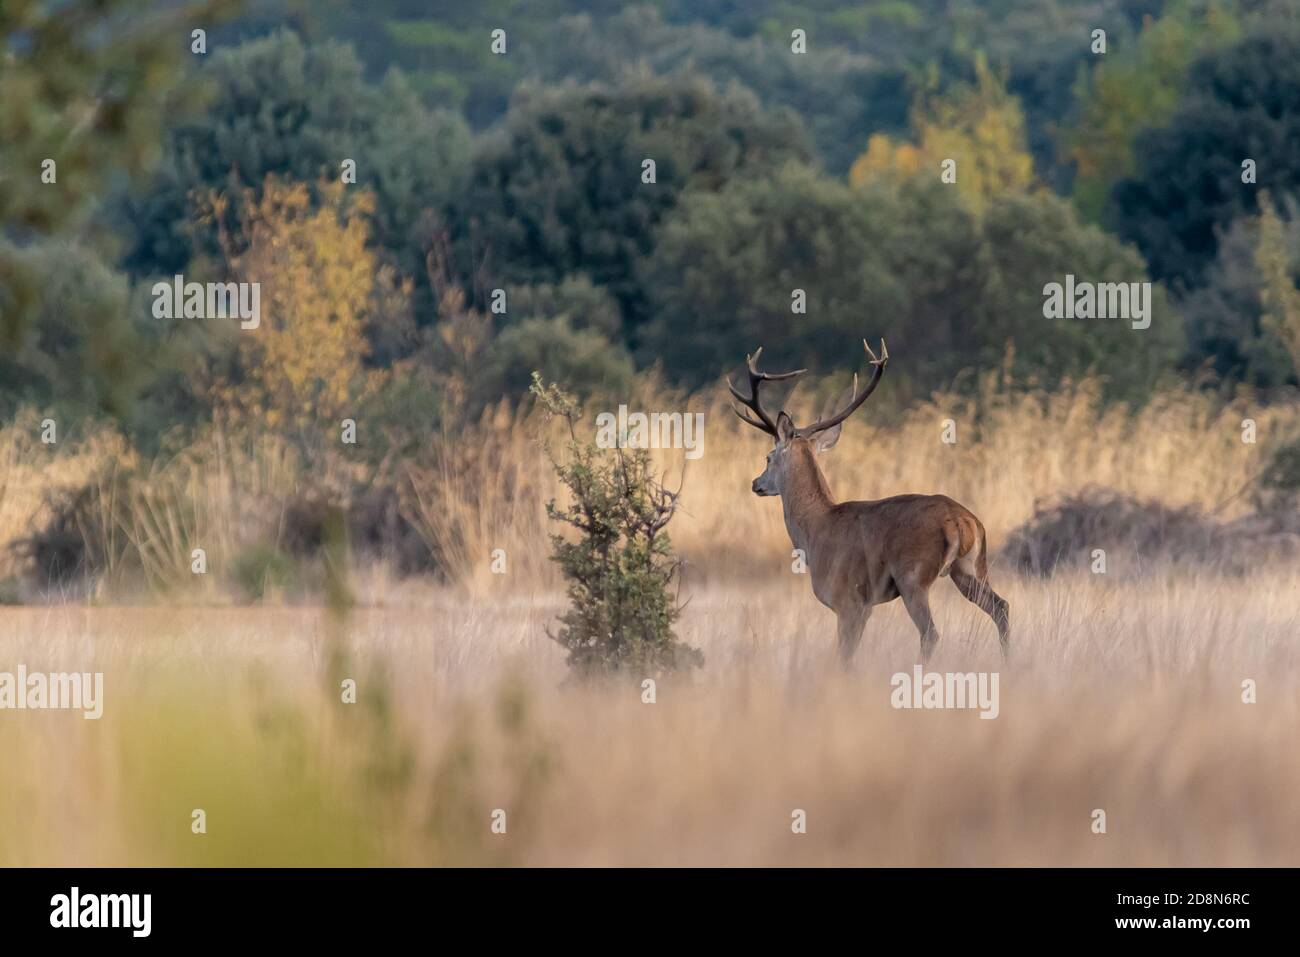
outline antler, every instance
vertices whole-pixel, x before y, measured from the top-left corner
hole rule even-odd
[[[857,391],[858,376],[854,373],[853,388],[854,397],[844,409],[825,420],[819,420],[808,426],[797,429],[797,435],[808,436],[836,426],[852,414],[871,394],[879,383],[889,356],[883,337],[881,343],[881,354],[878,358],[864,338],[863,343],[864,347],[869,357],[869,362],[873,367],[872,377],[861,395]]]
[[[807,370],[801,369],[785,373],[773,374],[761,372],[756,368],[763,348],[759,347],[752,355],[747,355],[746,360],[750,386],[750,395],[747,399],[734,385],[729,376],[727,382],[731,394],[740,402],[758,416],[757,420],[744,412],[733,404],[732,408],[736,415],[748,424],[768,433],[775,438],[779,436],[774,420],[763,410],[757,392],[762,381],[774,381],[790,379]]]

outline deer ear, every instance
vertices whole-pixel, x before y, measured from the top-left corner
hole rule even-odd
[[[786,412],[781,411],[778,416],[776,424],[778,433],[778,441],[783,442],[788,441],[793,435],[795,431],[795,427],[793,422]]]
[[[816,441],[816,447],[818,452],[824,452],[829,450],[834,447],[840,437],[842,429],[842,423],[838,423],[830,428],[822,431],[817,434]]]

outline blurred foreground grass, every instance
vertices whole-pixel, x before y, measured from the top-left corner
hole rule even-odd
[[[901,607],[883,606],[870,620],[857,671],[843,676],[833,668],[832,623],[795,575],[757,588],[710,586],[694,591],[681,636],[704,649],[707,665],[693,683],[659,686],[656,704],[643,704],[639,685],[565,686],[561,653],[539,627],[561,607],[558,595],[506,589],[490,600],[431,590],[403,596],[405,607],[361,607],[350,618],[343,667],[357,679],[357,704],[342,704],[329,655],[330,616],[318,609],[90,608],[0,609],[0,663],[47,670],[103,670],[106,712],[99,722],[65,712],[0,712],[0,863],[50,865],[976,864],[1207,865],[1300,863],[1295,811],[1300,785],[1300,588],[1294,568],[1273,568],[1249,578],[1156,571],[1137,578],[1072,574],[1049,579],[999,579],[1012,604],[1017,657],[1004,667],[988,622],[941,582],[935,609],[943,637],[933,669],[1001,671],[1001,713],[995,721],[967,712],[898,711],[889,706],[889,676],[914,664],[916,636]],[[1090,814],[1107,810],[1108,834],[1092,834]],[[207,811],[207,834],[190,833],[194,808]],[[808,833],[791,834],[791,812],[807,811]],[[1258,704],[1241,703],[1241,682],[1258,683]],[[492,833],[492,813],[506,811],[507,833]]]

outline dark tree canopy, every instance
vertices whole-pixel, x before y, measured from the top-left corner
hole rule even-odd
[[[499,131],[484,142],[474,161],[472,181],[458,209],[463,270],[474,270],[488,289],[512,283],[555,283],[581,271],[595,284],[609,289],[633,324],[641,314],[643,297],[635,275],[638,262],[651,251],[655,226],[687,190],[709,194],[735,179],[758,179],[788,159],[809,156],[801,126],[790,113],[765,113],[748,92],[720,92],[705,80],[645,78],[612,87],[592,86],[545,89],[523,95]],[[654,163],[654,182],[645,182],[646,160]]]
[[[1138,174],[1117,184],[1112,197],[1112,216],[1122,236],[1139,247],[1156,278],[1190,286],[1201,284],[1218,248],[1219,236],[1238,216],[1255,211],[1260,188],[1282,193],[1300,190],[1300,30],[1279,29],[1254,33],[1233,46],[1206,56],[1193,65],[1179,106],[1169,125],[1144,131],[1135,142]],[[1243,164],[1248,158],[1256,163],[1258,184],[1242,183]]]
[[[209,97],[204,112],[176,120],[166,133],[163,165],[151,180],[125,200],[121,212],[132,240],[124,264],[137,274],[183,270],[195,253],[212,253],[212,233],[195,237],[191,228],[196,193],[237,187],[260,188],[268,174],[313,183],[322,177],[339,178],[344,159],[356,161],[356,186],[376,192],[373,240],[415,273],[424,255],[419,230],[429,210],[440,215],[448,200],[461,188],[469,157],[468,129],[462,119],[450,113],[428,110],[400,75],[392,74],[379,84],[367,83],[355,54],[345,45],[327,41],[307,47],[294,33],[283,31],[214,53],[197,78]]]
[[[900,187],[877,184],[859,191],[792,165],[772,179],[759,182],[738,181],[714,196],[688,196],[664,223],[644,277],[653,305],[642,358],[659,358],[690,385],[701,386],[761,344],[781,363],[837,370],[861,338],[885,335],[895,356],[907,356],[904,376],[921,396],[966,370],[1000,366],[1009,343],[1014,348],[1016,375],[1052,381],[1096,369],[1108,375],[1114,395],[1138,396],[1178,357],[1182,333],[1157,286],[1151,328],[1136,331],[1122,319],[1045,319],[1043,287],[1072,273],[1095,282],[1143,282],[1147,278],[1141,257],[1098,228],[1081,223],[1068,203],[1046,194],[1003,197],[980,217],[964,208],[955,191],[922,178]],[[806,294],[806,314],[792,308],[795,289]]]

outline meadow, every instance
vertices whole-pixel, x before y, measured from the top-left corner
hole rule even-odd
[[[891,708],[889,676],[916,664],[917,634],[898,602],[875,610],[853,670],[842,674],[833,655],[834,621],[792,566],[778,503],[748,493],[767,447],[712,400],[647,397],[645,407],[705,410],[705,454],[687,465],[681,511],[669,529],[685,564],[678,635],[706,655],[700,672],[659,682],[651,704],[638,683],[574,684],[545,628],[565,607],[561,582],[549,562],[544,503],[556,486],[536,443],[547,424],[502,408],[437,454],[405,469],[404,513],[444,563],[439,575],[401,576],[383,562],[353,557],[345,573],[351,602],[330,602],[307,586],[275,588],[250,601],[223,570],[242,549],[275,533],[294,494],[357,469],[343,457],[309,475],[290,447],[272,437],[208,436],[209,445],[132,466],[129,483],[104,480],[126,453],[110,433],[84,435],[47,449],[22,419],[0,433],[0,527],[10,547],[40,528],[59,489],[97,483],[125,499],[109,509],[117,564],[81,587],[18,590],[26,604],[0,607],[0,662],[44,670],[103,671],[106,703],[98,722],[67,712],[7,712],[0,721],[0,863],[7,865],[1016,865],[1296,865],[1300,860],[1293,796],[1300,787],[1300,564],[1267,557],[1245,570],[1208,555],[1109,553],[1105,575],[1075,564],[1042,578],[995,558],[992,579],[1011,603],[1014,658],[1002,663],[991,623],[942,581],[933,592],[941,640],[931,670],[1000,672],[1000,715]],[[973,399],[939,395],[879,424],[861,415],[826,461],[829,482],[841,500],[923,490],[950,494],[982,516],[993,552],[1053,498],[1099,486],[1224,523],[1250,516],[1249,486],[1265,449],[1300,425],[1296,406],[1218,405],[1191,390],[1165,393],[1136,413],[1102,405],[1087,381],[1051,395],[988,389]],[[192,542],[208,546],[209,573],[190,574]],[[1258,444],[1242,443],[1242,418],[1256,420]],[[505,549],[506,573],[491,572],[491,549]],[[19,575],[21,549],[8,548],[6,573]],[[191,832],[193,810],[206,812],[206,833]],[[1094,810],[1106,811],[1106,834],[1092,832]],[[956,445],[940,441],[946,419],[956,424]],[[665,453],[663,467],[676,477],[681,453]],[[1256,682],[1257,703],[1242,702],[1245,680]],[[356,681],[356,703],[343,703],[341,686]],[[806,813],[806,834],[790,828],[797,810]],[[505,811],[505,834],[492,830],[496,810]]]

